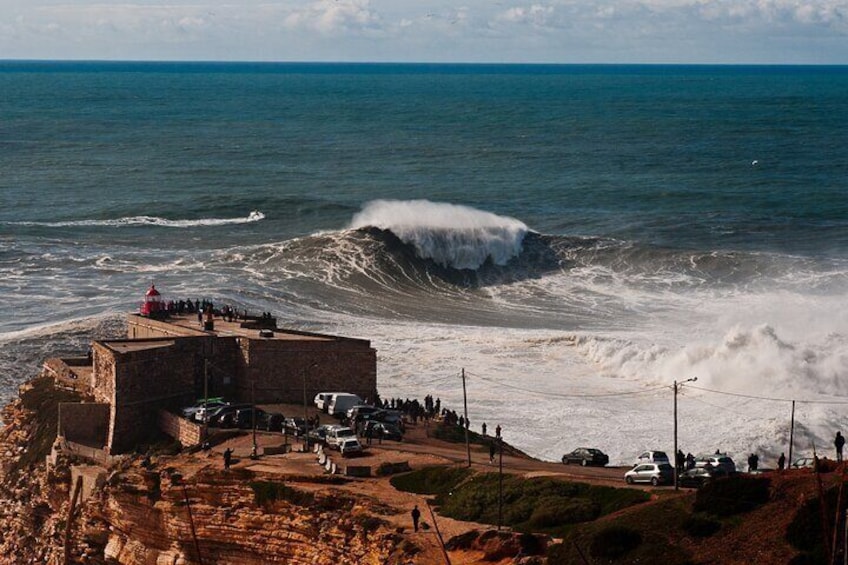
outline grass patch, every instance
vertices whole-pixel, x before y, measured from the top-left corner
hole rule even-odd
[[[313,494],[308,492],[302,491],[289,487],[283,483],[264,481],[252,481],[249,484],[254,493],[255,501],[258,506],[266,507],[277,501],[285,501],[298,506],[304,507],[311,506],[314,502],[315,498]]]
[[[573,525],[566,534],[562,543],[549,546],[547,555],[549,565],[571,565],[584,562],[589,555],[592,563],[615,563],[619,565],[632,565],[650,563],[661,563],[665,565],[690,565],[694,562],[689,551],[677,545],[676,540],[684,537],[685,533],[680,525],[690,516],[689,503],[682,498],[670,498],[649,504],[642,505],[618,516],[613,522],[602,520]],[[638,534],[640,541],[636,543],[636,538],[631,532]],[[609,548],[603,547],[603,540],[610,544]]]
[[[443,496],[454,490],[457,486],[468,478],[472,472],[466,467],[450,467],[439,466],[435,467],[428,467],[400,475],[393,476],[389,482],[398,490],[420,494]]]
[[[392,485],[400,490],[437,496],[435,502],[445,516],[461,520],[492,524],[501,523],[518,531],[563,534],[571,524],[593,520],[604,515],[648,500],[648,495],[641,491],[567,482],[544,477],[528,479],[508,474],[503,475],[502,503],[499,507],[499,477],[497,473],[475,474],[467,468],[451,467],[431,467],[391,478]]]
[[[769,495],[770,480],[766,478],[753,477],[742,475],[735,475],[711,482],[698,489],[693,509],[697,512],[705,512],[720,517],[731,516],[751,511],[769,501]]]

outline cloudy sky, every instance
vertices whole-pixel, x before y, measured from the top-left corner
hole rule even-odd
[[[318,61],[602,63],[783,63],[848,64],[848,0],[547,0],[525,2],[509,0],[301,0],[129,0],[110,2],[94,0],[0,0],[0,59],[50,59]]]

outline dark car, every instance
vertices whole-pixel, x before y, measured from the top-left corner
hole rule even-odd
[[[717,478],[728,476],[728,473],[719,468],[711,469],[703,467],[696,467],[683,472],[678,477],[678,485],[682,487],[699,488]]]
[[[609,457],[600,450],[593,448],[580,447],[569,453],[562,456],[562,464],[570,464],[575,463],[584,466],[606,466],[609,462]]]
[[[265,412],[262,417],[257,419],[257,427],[269,431],[282,432],[285,418],[283,414],[278,412],[270,413]]]
[[[235,427],[235,414],[238,410],[253,407],[249,404],[232,404],[230,405],[222,406],[210,412],[208,422],[210,425],[220,427]]]
[[[265,411],[259,408],[250,407],[240,409],[235,412],[233,421],[235,426],[236,427],[244,429],[253,427],[255,421],[258,428],[259,423],[266,413]]]
[[[326,436],[327,432],[331,425],[321,425],[315,429],[310,429],[307,435],[308,439],[311,443],[326,444]]]
[[[284,428],[287,433],[292,434],[298,436],[302,435],[306,433],[306,422],[304,418],[300,417],[291,417],[285,419]]]
[[[393,424],[387,422],[369,421],[365,423],[364,434],[367,437],[370,432],[372,438],[399,441],[403,440],[403,434],[399,427]]]

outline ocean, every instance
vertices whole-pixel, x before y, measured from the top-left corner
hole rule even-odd
[[[683,382],[677,395],[680,449],[689,453],[726,451],[740,463],[755,451],[766,468],[789,447],[791,400],[796,400],[794,454],[832,453],[832,439],[848,414],[848,67],[145,63],[4,61],[0,67],[0,400],[5,403],[48,356],[84,352],[91,339],[121,335],[123,314],[136,309],[151,282],[170,299],[204,299],[277,316],[282,326],[369,339],[378,352],[378,388],[383,397],[439,397],[447,408],[462,410],[462,370],[466,375],[471,429],[501,424],[505,439],[534,456],[553,461],[577,446],[600,447],[617,464],[629,464],[642,449],[673,450],[674,381]]]

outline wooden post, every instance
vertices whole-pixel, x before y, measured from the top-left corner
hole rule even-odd
[[[78,475],[75,485],[66,521],[65,530],[64,553],[64,565],[70,565],[71,535],[73,517],[83,484],[83,479],[82,475]]]

